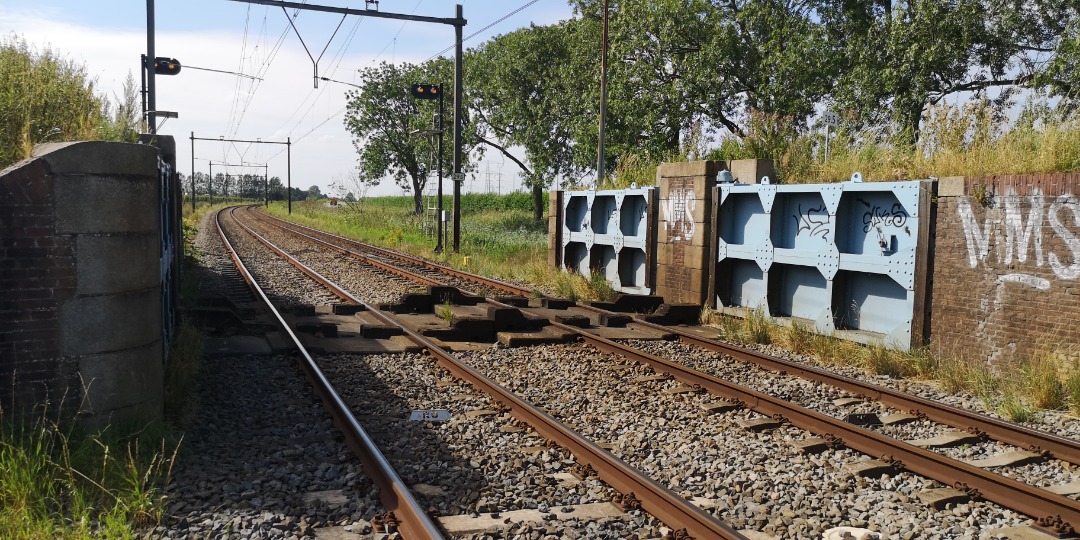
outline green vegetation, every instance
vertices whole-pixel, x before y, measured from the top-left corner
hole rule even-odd
[[[322,202],[294,203],[292,215],[287,215],[285,205],[278,203],[270,205],[269,213],[306,225],[351,238],[397,249],[470,271],[509,280],[520,280],[541,284],[554,284],[559,271],[547,266],[547,223],[533,221],[527,206],[523,209],[505,201],[498,201],[490,196],[464,195],[463,200],[461,243],[459,255],[451,252],[449,239],[445,244],[447,248],[441,255],[433,253],[435,242],[432,222],[412,213],[412,198],[400,197],[369,198],[360,203],[331,207]],[[450,209],[451,205],[448,198],[443,207]]]
[[[165,492],[182,438],[181,431],[188,423],[197,405],[193,389],[203,345],[202,335],[188,323],[181,323],[172,341],[165,377],[164,407],[167,424],[159,421],[112,425],[100,431],[86,431],[71,419],[46,413],[34,419],[8,418],[0,410],[0,538],[16,540],[54,538],[77,540],[95,538],[133,538],[136,529],[158,525],[165,509]]]
[[[856,367],[876,375],[933,381],[949,392],[967,392],[981,399],[988,408],[1013,421],[1023,422],[1036,420],[1036,411],[1069,409],[1080,415],[1080,356],[1075,349],[1050,346],[1040,347],[1030,358],[1015,358],[997,367],[964,359],[937,359],[925,348],[902,352],[879,344],[863,345],[816,333],[805,322],[795,321],[789,326],[777,325],[759,311],[746,311],[743,317],[733,317],[706,308],[703,312],[701,322],[717,328],[718,338],[742,345],[776,343],[794,352],[812,357],[823,364]]]
[[[107,97],[97,93],[94,80],[87,75],[85,67],[48,48],[39,50],[17,35],[0,36],[0,120],[0,170],[29,156],[35,143],[93,139],[134,142],[137,138],[139,115],[136,85],[130,73],[125,83],[124,94],[114,103]]]
[[[445,321],[448,327],[453,325],[453,316],[452,305],[449,298],[446,298],[441,305],[436,307],[436,315]]]
[[[158,524],[163,511],[162,489],[168,482],[179,441],[161,425],[114,426],[97,433],[80,432],[73,424],[43,415],[30,423],[0,417],[0,537],[7,539],[65,538],[69,539],[110,538],[131,538],[135,528]]]
[[[670,160],[768,158],[776,162],[776,182],[828,182],[845,180],[859,170],[868,181],[1080,170],[1080,24],[1076,3],[1046,0],[1009,4],[987,0],[858,2],[823,0],[809,2],[620,0],[609,7],[609,55],[605,171],[600,187],[651,186],[657,163]],[[593,185],[597,159],[600,48],[603,1],[571,0],[576,16],[552,25],[531,25],[496,37],[467,51],[464,96],[465,151],[475,160],[485,152],[501,153],[517,167],[534,197],[534,220],[544,216],[540,196],[547,187]],[[364,89],[350,99],[350,129],[361,152],[361,181],[376,182],[383,174],[423,184],[432,159],[415,151],[423,141],[403,138],[407,130],[430,126],[430,103],[407,102],[401,89],[409,79],[451,80],[445,57],[419,65],[384,66],[366,71]],[[381,121],[379,114],[407,112],[408,123]],[[386,125],[398,134],[399,146],[384,143]],[[822,111],[835,116],[826,142]],[[512,147],[524,149],[524,160],[507,151]]]

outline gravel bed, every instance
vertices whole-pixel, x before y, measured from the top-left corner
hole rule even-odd
[[[364,254],[376,260],[436,279],[444,283],[478,294],[491,297],[504,296],[509,293],[499,290],[487,289],[475,282],[442,273],[419,265],[415,266],[392,257],[382,255],[372,252],[365,252]],[[534,284],[528,283],[518,280],[499,279],[503,281],[524,288],[537,288]],[[353,265],[362,264],[355,260],[349,258]],[[544,290],[544,294],[552,294],[552,291]],[[323,239],[332,243],[337,243],[330,239]],[[351,249],[357,249],[352,246],[345,246]],[[403,279],[396,276],[392,276],[396,279]]]
[[[637,378],[656,374],[652,370],[617,357],[574,346],[557,346],[487,351],[461,355],[473,365],[596,440],[612,443],[614,453],[683,495],[702,497],[717,502],[716,515],[736,527],[760,530],[783,538],[818,539],[824,530],[837,526],[870,527],[892,538],[988,538],[992,529],[1027,524],[1028,518],[984,501],[964,504],[934,512],[916,497],[923,490],[945,486],[908,473],[874,479],[850,477],[841,466],[867,458],[849,449],[830,450],[818,455],[802,455],[793,444],[810,435],[788,425],[762,434],[746,431],[736,422],[759,416],[744,409],[706,417],[699,407],[716,400],[705,393],[668,393],[682,384],[672,381],[636,382]]]
[[[432,515],[484,514],[534,508],[546,513],[549,509],[611,500],[615,492],[596,479],[580,482],[566,476],[576,462],[564,448],[546,448],[544,439],[527,426],[523,429],[511,415],[497,412],[495,402],[463,382],[459,382],[427,356],[405,353],[388,355],[336,355],[319,357],[320,366],[401,476]],[[548,526],[533,524],[508,524],[505,538],[555,536],[562,538],[657,538],[659,524],[640,511],[631,517],[561,522]],[[450,422],[412,422],[407,419],[412,410],[448,409],[454,417]],[[581,536],[562,533],[565,529],[578,530]],[[485,535],[465,536],[479,539]]]
[[[383,510],[375,489],[345,445],[334,439],[335,430],[292,358],[281,356],[243,356],[202,359],[194,398],[198,405],[179,451],[166,492],[168,507],[160,526],[140,532],[139,537],[159,539],[183,538],[280,539],[314,538],[316,528],[331,525],[344,526],[370,538],[370,518]],[[201,293],[208,294],[225,291],[231,263],[218,237],[210,214],[201,222],[195,244],[200,253],[199,277]]]
[[[853,396],[843,390],[790,375],[784,375],[746,364],[720,354],[677,342],[632,340],[627,343],[634,347],[737,384],[776,396],[809,409],[840,419],[851,413],[871,413],[880,416],[900,412],[875,401],[868,401],[848,406],[837,406],[832,400]],[[1071,482],[1080,479],[1075,466],[1060,460],[1048,460],[1043,462],[1016,467],[999,467],[994,472],[1040,487]],[[882,433],[899,440],[911,440],[928,438],[957,429],[929,420],[918,420],[912,422],[872,428]],[[985,441],[948,448],[938,448],[933,450],[955,459],[964,460],[983,459],[1017,449],[1015,446],[995,441]],[[911,392],[911,384],[905,391]]]
[[[306,277],[298,270],[234,223],[231,217],[225,216],[222,220],[224,229],[230,241],[246,266],[276,306],[286,309],[302,305],[319,305],[340,303],[339,299],[330,293],[321,285]]]
[[[395,302],[404,294],[422,289],[421,287],[391,273],[365,265],[358,260],[317,245],[305,239],[288,234],[275,227],[269,226],[256,219],[246,219],[245,223],[267,239],[320,274],[348,290],[359,299],[372,305]]]
[[[795,353],[774,345],[747,345],[746,347],[775,356],[828,370],[851,378],[872,383],[996,418],[1006,420],[993,408],[988,406],[984,399],[962,392],[950,392],[931,382],[906,379],[895,379],[887,376],[872,374],[856,367],[824,364],[812,357]],[[1080,418],[1058,411],[1042,411],[1037,413],[1033,421],[1021,423],[1027,427],[1080,441]]]
[[[615,492],[596,479],[583,482],[557,477],[576,463],[565,450],[545,448],[544,441],[530,429],[521,430],[513,418],[504,414],[467,414],[471,411],[495,409],[490,399],[457,382],[428,357],[414,354],[386,355],[323,355],[316,360],[391,462],[432,515],[474,514],[524,509],[563,509],[570,505],[611,500]],[[659,522],[641,511],[617,518],[571,520],[550,524],[507,523],[505,529],[494,533],[467,535],[462,538],[659,538]],[[287,302],[301,304],[320,300],[298,275],[296,270],[239,230],[229,238],[261,283]],[[303,252],[304,262],[331,279],[348,286],[338,273],[359,274],[346,266],[360,266],[353,260],[341,261],[268,231],[267,238]],[[406,421],[410,411],[417,409],[450,409],[455,420],[445,423],[418,423]],[[356,531],[367,531],[368,514],[357,516],[361,520],[349,525]],[[368,271],[377,284],[393,283]]]

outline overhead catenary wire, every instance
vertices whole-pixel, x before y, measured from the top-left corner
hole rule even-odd
[[[529,0],[529,1],[473,33],[462,39],[463,42],[475,37],[501,23],[539,1],[540,0]],[[347,109],[347,105],[334,113],[317,124],[312,128],[299,137],[293,140],[293,144],[296,144],[327,123],[342,114]],[[454,45],[451,46],[428,58],[424,62],[429,61],[437,57],[454,48]],[[285,151],[281,150],[266,160],[269,161],[274,159]],[[397,34],[391,41],[379,54],[380,55],[393,43],[397,36]],[[308,113],[306,112],[303,117],[294,124],[294,127],[298,125]],[[309,109],[309,113],[314,106],[314,103]],[[417,8],[422,1],[422,0],[417,3]]]
[[[463,42],[468,40],[488,30],[539,1],[540,0],[531,0],[522,5],[509,13],[462,39]],[[425,63],[434,59],[453,49],[456,45],[452,44],[451,45],[428,58],[423,62]]]

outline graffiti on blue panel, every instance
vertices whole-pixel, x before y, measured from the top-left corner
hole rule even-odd
[[[909,216],[900,203],[895,203],[888,208],[883,207],[877,204],[873,204],[861,198],[856,200],[867,208],[862,217],[863,229],[863,233],[868,233],[872,229],[879,229],[884,226],[885,227],[900,228],[905,226]]]
[[[801,235],[803,231],[807,231],[810,237],[817,236],[821,238],[826,238],[831,230],[831,218],[825,205],[808,209],[804,211],[801,202],[798,207],[798,212],[791,217],[796,221],[797,227],[796,236]]]

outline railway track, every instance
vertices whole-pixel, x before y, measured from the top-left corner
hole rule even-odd
[[[619,500],[626,510],[643,509],[680,532],[679,537],[744,539],[743,535],[626,464],[595,444],[552,417],[458,360],[455,356],[372,306],[365,303],[293,258],[257,233],[236,222],[240,227],[313,280],[330,290],[346,304],[357,306],[389,326],[395,327],[438,361],[439,365],[495,399],[499,407],[530,426],[543,437],[568,450],[575,458],[584,477],[595,475],[624,495]],[[334,418],[352,418],[340,397],[331,397]],[[309,353],[303,352],[306,363],[312,371],[319,369]],[[403,533],[408,523],[421,518],[411,512],[402,521]],[[354,418],[343,423],[353,432],[361,431]],[[328,383],[319,383],[322,393],[336,395]],[[384,502],[389,510],[399,506],[397,499]],[[362,444],[361,450],[372,453],[367,444]],[[286,325],[285,318],[278,314],[281,324]],[[415,532],[405,534],[409,538],[429,536],[413,536]],[[326,380],[320,371],[315,377]],[[386,471],[371,476],[387,476]],[[401,489],[391,487],[397,494]],[[297,347],[303,347],[296,338]]]
[[[1073,524],[1080,523],[1080,507],[1075,499],[985,470],[989,465],[980,466],[962,462],[924,447],[907,443],[857,424],[878,424],[866,414],[836,418],[797,406],[742,386],[731,384],[718,378],[636,349],[626,343],[604,338],[578,328],[554,321],[553,326],[575,333],[592,346],[645,364],[692,387],[704,388],[739,405],[821,436],[821,441],[811,441],[804,448],[846,446],[884,459],[873,465],[882,470],[908,470],[959,488],[959,492],[939,493],[942,497],[986,499],[1036,518],[1045,528],[1058,534],[1071,534]],[[1005,459],[997,467],[1050,458],[1074,465],[1080,457],[1076,441],[1010,423],[887,388],[710,339],[683,328],[666,327],[634,317],[632,323],[642,328],[666,333],[695,348],[712,351],[784,376],[797,376],[807,381],[826,384],[849,394],[848,401],[871,400],[907,414],[910,420],[930,421],[962,429],[978,443],[989,439],[1020,448],[1013,451],[1014,464]],[[435,273],[449,270],[437,264],[290,224],[274,219],[273,227],[322,244],[361,260],[371,261],[383,270],[427,284],[443,283]],[[469,281],[497,293],[527,296],[532,292],[518,286],[450,270],[448,274],[458,283]],[[601,308],[585,306],[586,310],[601,316],[611,317],[619,314]],[[1069,486],[1042,486],[1069,494]],[[966,440],[962,434],[950,434],[944,439]],[[392,261],[404,263],[409,269],[394,269]]]

